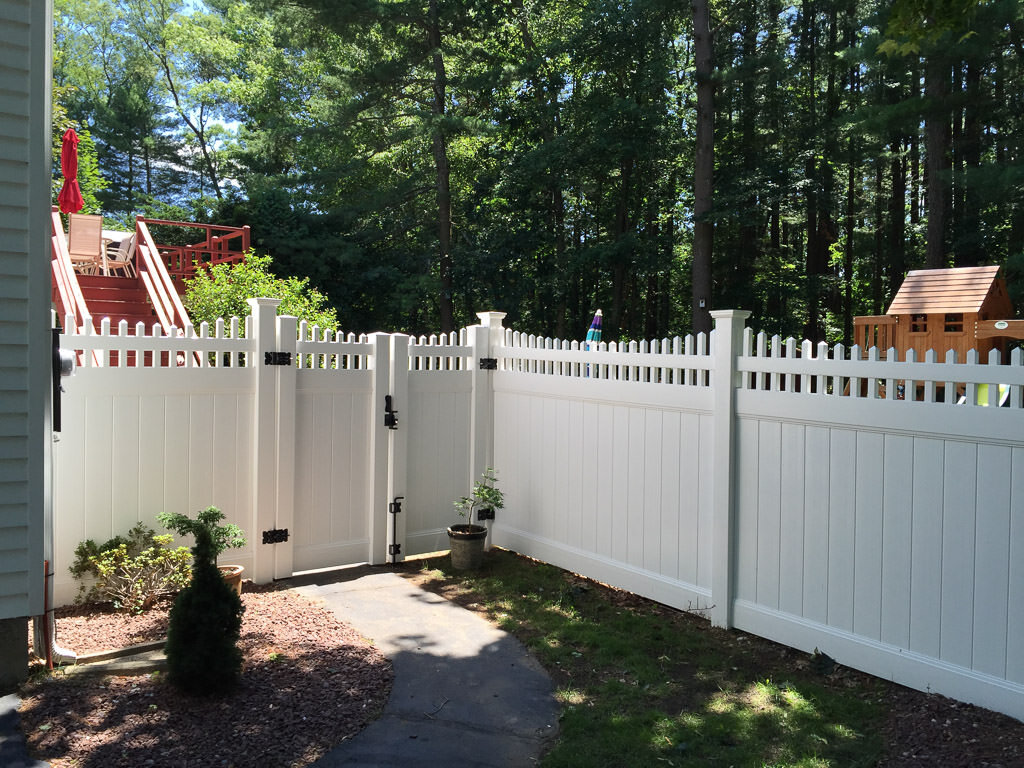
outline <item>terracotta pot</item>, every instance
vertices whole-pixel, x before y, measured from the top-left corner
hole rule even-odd
[[[242,591],[242,574],[245,567],[238,565],[219,565],[218,567],[226,583],[235,590],[237,594],[241,597]]]
[[[451,526],[447,529],[450,545],[452,566],[456,569],[464,570],[477,568],[481,565],[487,532],[486,528],[472,524],[459,524]]]

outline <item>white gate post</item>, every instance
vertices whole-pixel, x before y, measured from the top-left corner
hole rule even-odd
[[[276,443],[278,455],[277,466],[277,503],[275,528],[289,531],[288,540],[272,545],[274,579],[289,578],[293,572],[294,504],[295,482],[296,381],[297,371],[295,360],[297,345],[297,318],[293,316],[277,316],[276,351],[288,354],[292,362],[288,365],[276,367],[277,375],[277,434]]]
[[[369,460],[369,495],[366,512],[369,537],[367,559],[370,564],[377,565],[387,563],[388,499],[390,431],[384,424],[385,397],[390,394],[390,335],[385,333],[375,333],[370,335],[373,362],[370,411],[368,424]]]
[[[734,588],[735,499],[736,495],[735,480],[736,474],[734,445],[735,433],[735,389],[738,382],[736,359],[741,352],[744,323],[751,313],[737,310],[717,310],[710,313],[715,323],[713,351],[714,365],[712,377],[713,418],[712,502],[713,506],[711,588],[711,621],[714,626],[728,628],[732,626]]]
[[[277,514],[277,370],[264,364],[265,353],[276,351],[276,310],[281,300],[266,298],[253,298],[248,300],[253,318],[252,327],[255,358],[252,362],[255,385],[253,422],[252,517],[247,533],[252,544],[252,579],[258,584],[271,582],[274,577],[274,560],[271,549],[262,544],[262,531],[274,528]]]
[[[502,312],[477,312],[482,324],[468,327],[468,343],[472,350],[472,355],[469,359],[472,385],[470,425],[470,488],[481,477],[486,468],[492,466],[494,457],[493,430],[493,385],[489,370],[481,367],[481,360],[494,357],[503,340],[502,321],[507,314]],[[484,522],[488,530],[485,548],[489,550],[492,544],[491,535],[492,521]]]
[[[390,349],[390,391],[393,409],[399,412],[397,429],[390,431],[390,458],[388,470],[387,511],[387,542],[398,544],[399,552],[393,555],[388,551],[388,562],[404,562],[406,549],[406,522],[408,509],[407,505],[416,502],[407,498],[408,421],[409,393],[409,336],[404,334],[392,334]],[[401,512],[392,514],[390,506],[401,496]]]

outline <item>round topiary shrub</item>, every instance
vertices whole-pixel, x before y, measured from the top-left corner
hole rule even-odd
[[[170,611],[166,651],[168,680],[179,689],[194,695],[211,695],[229,691],[241,677],[242,653],[237,646],[244,608],[238,595],[225,581],[216,566],[215,546],[210,530],[200,527],[194,531],[195,539],[191,583],[179,594]]]

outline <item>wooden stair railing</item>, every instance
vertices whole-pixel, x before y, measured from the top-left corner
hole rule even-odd
[[[58,209],[54,207],[51,211],[51,221],[52,229],[51,244],[53,256],[51,263],[53,274],[63,306],[65,315],[74,318],[74,328],[80,333],[95,332],[93,321],[70,258],[63,226]]]
[[[51,207],[51,247],[53,255],[51,267],[64,312],[65,333],[71,333],[95,335],[96,329],[71,261],[64,230],[59,211],[56,207]],[[102,367],[102,357],[94,351],[92,355],[93,365]]]
[[[173,327],[187,333],[191,323],[158,249],[145,221],[140,218],[136,220],[138,264],[138,272],[147,290],[156,313],[165,333],[170,334]]]

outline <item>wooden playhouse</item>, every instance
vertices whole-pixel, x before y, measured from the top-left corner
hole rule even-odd
[[[863,355],[872,347],[877,347],[882,358],[891,347],[896,350],[900,360],[905,360],[908,351],[913,350],[917,361],[924,361],[927,350],[934,350],[938,361],[943,361],[948,351],[954,350],[958,362],[965,362],[968,350],[977,349],[980,362],[986,362],[990,351],[997,348],[1001,353],[1001,360],[1007,363],[1007,346],[1012,339],[1024,339],[1024,320],[1014,320],[1014,310],[998,266],[909,271],[885,315],[854,317],[854,343],[860,345]]]

